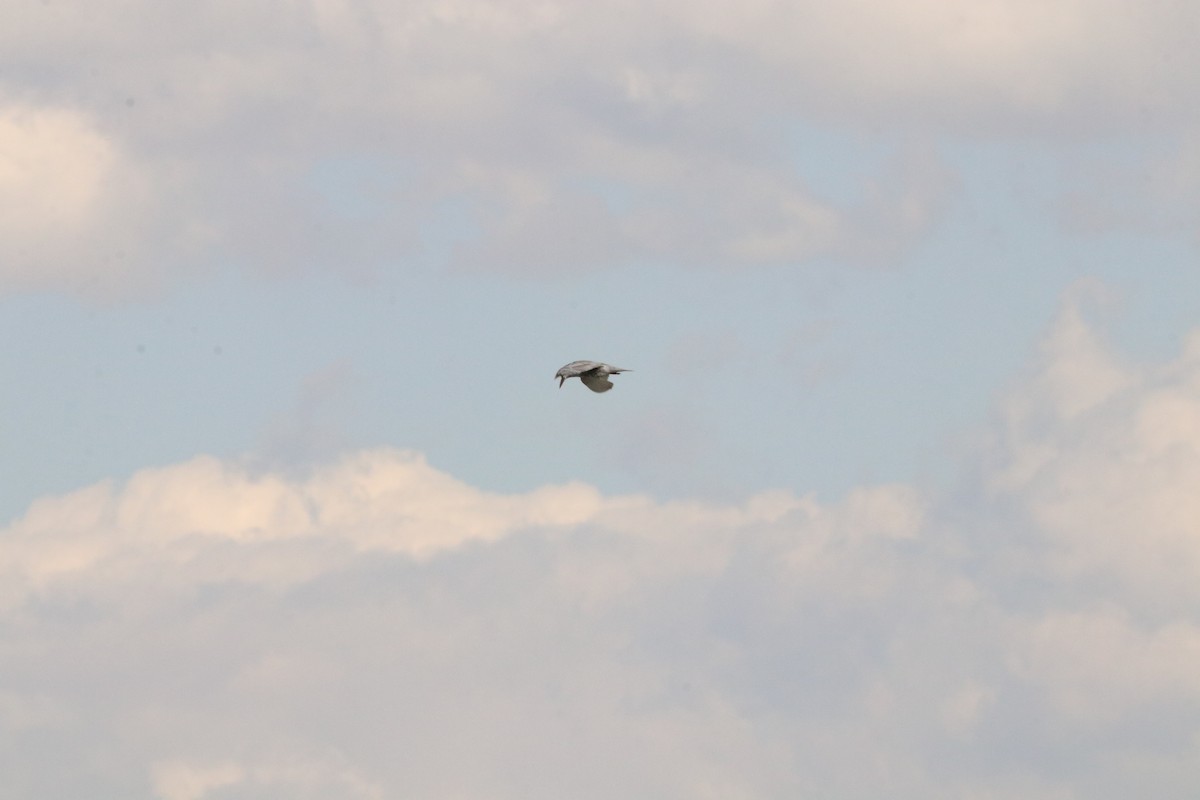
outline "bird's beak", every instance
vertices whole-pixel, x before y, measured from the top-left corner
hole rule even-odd
[[[565,381],[565,376],[557,376],[555,377],[559,377],[560,383],[560,388],[562,388],[563,384]]]

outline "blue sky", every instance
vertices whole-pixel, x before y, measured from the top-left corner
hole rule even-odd
[[[3,498],[10,518],[38,496],[199,454],[306,460],[348,447],[384,445],[419,448],[439,465],[486,488],[517,490],[578,478],[614,491],[649,491],[674,497],[718,489],[736,497],[763,487],[815,490],[836,495],[863,481],[943,479],[954,469],[953,443],[980,423],[1051,321],[1064,293],[1080,280],[1101,280],[1120,301],[1097,311],[1098,327],[1133,358],[1169,357],[1200,311],[1191,246],[1162,237],[1098,236],[1088,240],[1054,230],[1042,205],[1023,209],[983,157],[962,160],[962,209],[947,214],[937,233],[891,266],[849,267],[824,261],[743,272],[686,269],[661,262],[622,266],[603,272],[545,280],[446,270],[437,253],[400,259],[356,279],[320,266],[289,276],[254,276],[225,267],[202,279],[190,276],[150,297],[94,303],[46,291],[6,297],[6,372],[22,390],[8,395],[11,442],[37,460],[14,462]],[[699,438],[687,448],[709,466],[672,464],[639,471],[613,457],[637,416],[667,409],[681,411],[694,430],[665,433]],[[632,391],[603,398],[563,396],[545,372],[576,355],[636,364]],[[594,447],[575,444],[571,428],[599,411],[612,432]],[[1062,186],[1052,179],[1037,191],[1047,205]]]
[[[1173,2],[753,3],[374,2],[151,4],[12,3],[0,40],[0,368],[4,373],[0,519],[0,761],[16,796],[73,797],[85,792],[173,800],[242,797],[1129,797],[1190,797],[1199,778],[1200,514],[1193,488],[1200,473],[1200,269],[1200,90],[1195,8]],[[630,368],[604,396],[551,379],[561,363],[592,358]]]

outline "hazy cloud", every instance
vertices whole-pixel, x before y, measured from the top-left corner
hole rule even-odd
[[[105,297],[141,289],[157,280],[152,263],[157,258],[168,258],[176,263],[207,237],[201,226],[184,224],[170,231],[156,230],[165,217],[159,203],[174,189],[170,167],[156,170],[127,150],[124,143],[103,131],[90,113],[68,107],[2,103],[0,99],[0,261],[0,290],[68,290]]]
[[[9,289],[50,288],[113,295],[152,285],[200,259],[277,271],[329,265],[359,273],[397,263],[419,245],[455,244],[452,260],[463,266],[542,276],[647,258],[685,264],[784,264],[819,258],[891,262],[935,225],[954,182],[932,151],[857,188],[861,203],[834,204],[814,193],[791,161],[789,130],[796,124],[883,131],[876,139],[903,152],[895,134],[931,141],[930,134],[1096,137],[1146,126],[1177,133],[1194,125],[1196,52],[1182,32],[1195,28],[1195,11],[1188,3],[976,3],[968,7],[870,0],[838,5],[759,2],[731,11],[718,2],[627,4],[594,8],[526,0],[488,4],[434,0],[400,5],[365,0],[251,8],[226,2],[170,9],[143,2],[31,4],[0,35],[11,65],[0,82],[0,133],[7,157],[0,178],[6,232],[1,284]],[[331,191],[321,176],[348,157],[384,179]]]
[[[658,502],[642,496],[604,496],[584,485],[547,486],[525,494],[495,494],[460,482],[411,453],[388,450],[353,453],[302,474],[263,472],[205,457],[39,501],[0,535],[1,731],[7,796],[74,797],[85,791],[172,800],[229,797],[537,797],[838,795],[1122,798],[1149,784],[1157,797],[1188,798],[1200,773],[1195,721],[1200,704],[1200,595],[1194,488],[1200,476],[1200,360],[1192,343],[1168,364],[1123,367],[1086,319],[1087,293],[1070,296],[1028,371],[1001,405],[993,445],[976,466],[980,485],[933,497],[903,485],[861,487],[834,504],[788,491],[763,492],[742,502]]]
[[[1111,353],[1081,316],[1082,298],[1069,299],[1045,340],[1038,369],[1004,401],[1004,430],[998,464],[990,477],[990,489],[998,498],[1020,498],[1020,505],[1041,535],[1042,557],[1055,564],[1056,574],[1118,582],[1126,600],[1136,597],[1142,609],[1194,611],[1200,574],[1200,543],[1195,522],[1200,512],[1190,488],[1200,476],[1200,362],[1193,333],[1177,360],[1156,366],[1126,365]]]

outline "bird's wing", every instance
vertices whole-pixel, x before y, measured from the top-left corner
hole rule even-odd
[[[589,389],[595,392],[606,392],[614,386],[600,370],[594,369],[585,372],[579,376],[581,380]]]
[[[564,375],[567,377],[574,377],[599,366],[598,362],[583,360],[568,363],[561,368],[557,374]]]

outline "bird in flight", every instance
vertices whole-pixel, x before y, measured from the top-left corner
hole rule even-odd
[[[632,370],[612,366],[604,363],[586,360],[573,361],[559,369],[555,375],[560,380],[560,389],[567,378],[579,377],[583,384],[593,391],[598,393],[608,391],[613,387],[613,383],[608,380],[608,376],[630,371]]]

